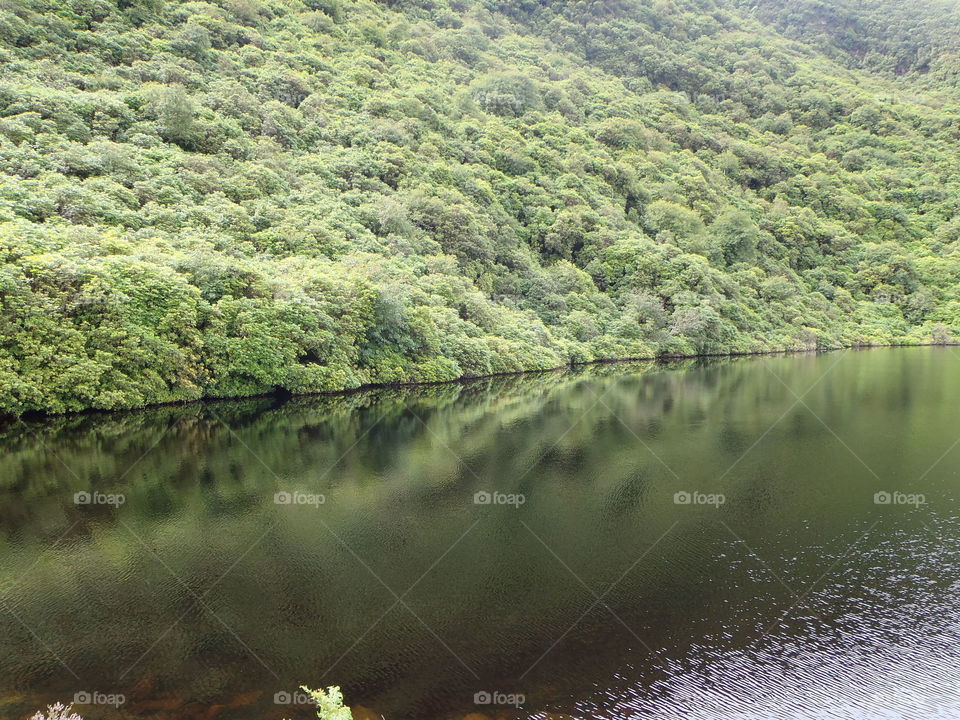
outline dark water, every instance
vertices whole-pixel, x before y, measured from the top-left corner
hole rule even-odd
[[[45,704],[86,692],[101,701],[76,708],[87,718],[306,718],[308,707],[274,702],[299,684],[341,685],[358,718],[549,718],[960,718],[960,520],[960,349],[916,348],[687,363],[666,367],[623,365],[478,383],[294,401],[258,400],[65,418],[8,426],[0,438],[0,717],[23,717]],[[75,493],[94,492],[123,495],[123,505],[76,504]],[[475,504],[477,492],[496,492],[514,504]],[[289,493],[316,504],[277,504],[276,493]],[[108,707],[109,695],[124,696],[119,710]],[[485,691],[500,704],[475,703]]]

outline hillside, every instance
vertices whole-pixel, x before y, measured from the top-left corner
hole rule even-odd
[[[581,2],[430,0],[384,4],[367,0],[15,0],[0,5],[0,413],[123,408],[202,397],[341,390],[364,384],[443,380],[609,358],[951,341],[960,333],[960,110],[956,54],[960,13],[955,3],[680,0]]]

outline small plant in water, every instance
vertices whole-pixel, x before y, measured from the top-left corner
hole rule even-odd
[[[349,707],[344,706],[342,692],[338,686],[332,686],[325,689],[311,689],[304,685],[300,689],[307,693],[317,705],[317,719],[322,720],[353,720],[351,711]],[[69,718],[66,720],[74,720]]]
[[[84,720],[79,714],[72,712],[72,706],[69,705],[65,706],[59,702],[55,704],[48,706],[46,715],[42,712],[38,711],[30,720]]]

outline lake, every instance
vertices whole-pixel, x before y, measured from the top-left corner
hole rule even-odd
[[[84,718],[312,718],[297,685],[340,685],[358,720],[485,718],[960,718],[960,349],[906,348],[642,364],[620,364],[430,387],[379,390],[334,397],[213,402],[112,414],[89,414],[9,424],[0,433],[0,717],[25,717],[54,700],[81,699]]]

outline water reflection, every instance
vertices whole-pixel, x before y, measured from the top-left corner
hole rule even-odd
[[[603,718],[957,717],[960,704],[949,692],[959,680],[956,495],[960,355],[949,349],[925,348],[651,365],[593,367],[581,372],[283,402],[265,399],[64,418],[8,426],[0,437],[0,507],[1,713],[15,717],[79,691],[125,694],[117,717],[308,718],[306,708],[274,704],[274,695],[301,684],[341,684],[349,700],[387,718],[546,717],[546,713]],[[475,692],[524,695],[521,709],[474,704]],[[74,504],[77,492],[123,493],[121,507]],[[875,504],[877,492],[923,494],[926,505]],[[323,495],[323,504],[276,504],[277,492]],[[523,497],[523,504],[474,504],[482,491]],[[678,495],[723,497],[723,503],[675,502]],[[95,707],[90,717],[112,717],[109,708]]]

